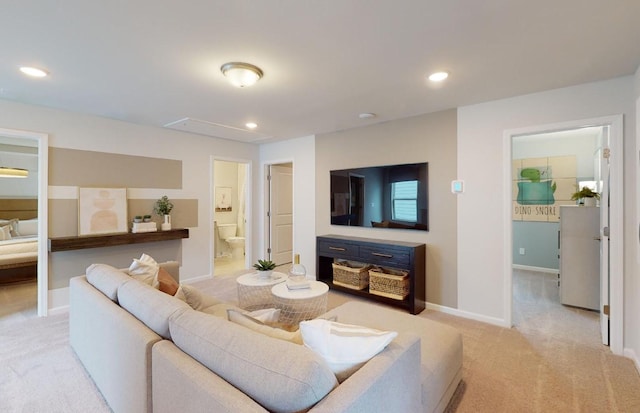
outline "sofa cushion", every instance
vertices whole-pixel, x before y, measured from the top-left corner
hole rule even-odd
[[[118,299],[117,291],[118,291],[119,286],[132,279],[126,274],[118,269],[106,264],[91,264],[86,270],[87,281],[111,300],[117,303]]]
[[[340,382],[345,380],[366,362],[381,351],[397,336],[397,332],[383,331],[355,325],[339,323],[323,319],[316,319],[300,322],[300,329],[304,345],[317,353],[326,360]]]
[[[270,326],[255,318],[236,309],[228,309],[227,312],[229,321],[230,321],[248,328],[252,330],[270,337],[288,341],[297,344],[303,344],[302,337],[299,330],[292,332]]]
[[[323,360],[307,348],[285,341],[264,336],[219,317],[215,317],[196,311],[186,311],[171,317],[169,324],[172,338],[175,344],[185,352],[270,411],[287,412],[296,412],[308,409],[328,394],[337,384],[335,376]]]
[[[132,280],[123,284],[118,288],[118,299],[121,306],[138,319],[163,338],[170,339],[169,324],[168,320],[171,315],[182,312],[190,308],[186,303],[164,293],[142,282],[136,280]]]

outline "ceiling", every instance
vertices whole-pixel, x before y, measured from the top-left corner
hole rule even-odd
[[[5,0],[0,15],[0,99],[45,106],[160,127],[171,123],[176,128],[228,139],[258,143],[342,130],[491,100],[633,74],[640,64],[640,0],[440,0],[270,0],[132,0],[91,1],[81,0]],[[241,89],[229,85],[219,70],[221,65],[234,60],[259,65],[265,75],[255,86]],[[26,65],[45,68],[51,75],[43,79],[27,78],[16,69]],[[436,69],[450,72],[449,79],[436,86],[424,78]],[[244,125],[249,120],[259,123],[256,131],[248,131]],[[359,119],[359,113],[375,112],[375,119]]]

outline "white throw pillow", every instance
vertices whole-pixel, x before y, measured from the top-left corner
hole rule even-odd
[[[158,288],[159,284],[157,277],[159,269],[159,265],[153,258],[148,255],[143,253],[140,259],[134,259],[128,270],[129,275],[155,288]]]
[[[270,308],[266,309],[262,309],[253,311],[247,313],[249,316],[266,324],[272,323],[276,323],[279,321],[279,317],[282,309]]]
[[[324,358],[336,376],[339,382],[343,382],[369,360],[381,351],[397,336],[397,332],[387,332],[360,326],[338,323],[333,321],[321,319],[300,322],[300,329],[304,345]]]

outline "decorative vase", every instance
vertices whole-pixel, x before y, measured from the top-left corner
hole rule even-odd
[[[258,271],[258,278],[263,279],[270,279],[272,275],[273,271],[271,270],[267,270],[269,271]]]
[[[164,216],[164,221],[161,225],[161,230],[165,231],[170,230],[171,230],[171,219],[170,215],[166,214]]]

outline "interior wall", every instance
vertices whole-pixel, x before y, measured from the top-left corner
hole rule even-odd
[[[305,267],[308,274],[315,274],[316,265],[315,260],[316,253],[315,246],[315,229],[314,225],[316,212],[315,169],[316,162],[315,135],[280,142],[268,143],[260,145],[260,185],[255,197],[260,198],[260,210],[264,212],[265,176],[265,165],[293,162],[293,242],[294,254],[299,253],[301,262]],[[262,252],[265,251],[265,217],[261,214],[258,226],[260,233],[256,237],[260,242],[256,257],[262,256]]]
[[[427,247],[426,268],[426,296],[428,302],[452,308],[457,308],[457,290],[456,211],[457,197],[450,192],[451,181],[456,179],[456,109],[439,112],[316,136],[316,235],[335,234],[389,240],[398,240],[425,243]],[[330,225],[330,170],[382,165],[424,162],[429,162],[429,231],[335,226]]]
[[[636,364],[636,368],[640,371],[640,274],[636,266],[636,270],[626,278],[625,290],[627,291],[626,299],[625,318],[625,354],[633,358]],[[634,158],[631,164],[635,169],[636,182],[640,182],[640,122],[637,120],[640,119],[640,66],[636,72],[634,78],[634,95],[636,119],[636,146],[634,152]],[[630,232],[633,232],[631,244],[636,250],[636,265],[640,264],[640,240],[637,236],[640,231],[640,191],[635,191],[636,207],[636,211],[635,224]]]
[[[29,171],[28,177],[19,179],[9,178],[4,178],[0,179],[0,197],[19,198],[38,198],[38,164],[37,147],[33,147],[9,145],[0,145],[0,166],[25,169]]]
[[[505,296],[512,293],[505,288],[505,273],[506,254],[511,254],[511,245],[505,245],[505,214],[509,214],[503,200],[511,194],[504,194],[501,184],[505,178],[505,153],[504,134],[506,130],[619,114],[624,114],[624,187],[627,194],[636,194],[635,111],[633,104],[633,77],[623,77],[614,79],[458,108],[458,177],[465,181],[465,194],[460,197],[458,205],[458,301],[460,309],[499,322],[507,320]],[[624,228],[636,228],[624,234],[625,244],[625,283],[636,277],[637,269],[636,255],[637,233],[635,211],[635,196],[625,196]],[[637,295],[625,291],[625,314],[629,314],[630,304]],[[625,321],[625,335],[635,329]]]
[[[182,161],[182,187],[178,189],[153,188],[149,189],[139,188],[134,191],[134,197],[142,199],[157,199],[165,194],[171,199],[197,200],[197,227],[190,228],[190,238],[181,241],[180,251],[175,252],[164,243],[139,244],[120,248],[113,247],[64,253],[50,253],[49,281],[51,285],[67,288],[69,278],[84,273],[88,264],[98,260],[117,266],[128,266],[132,258],[140,256],[142,252],[157,253],[159,260],[169,256],[177,258],[182,263],[181,278],[186,279],[210,275],[210,243],[212,226],[208,225],[210,214],[210,156],[217,156],[258,161],[258,146],[166,129],[139,125],[109,119],[0,100],[0,124],[5,128],[42,131],[49,134],[49,147],[94,151],[103,153],[141,156]],[[72,200],[69,194],[75,191],[74,187],[52,185],[49,189],[49,200]],[[52,271],[57,261],[64,261],[64,270]],[[50,168],[56,168],[55,161],[50,163]],[[49,221],[55,220],[55,216],[49,216]],[[254,174],[251,179],[256,180],[258,176]],[[82,174],[83,170],[78,170],[76,174]]]

